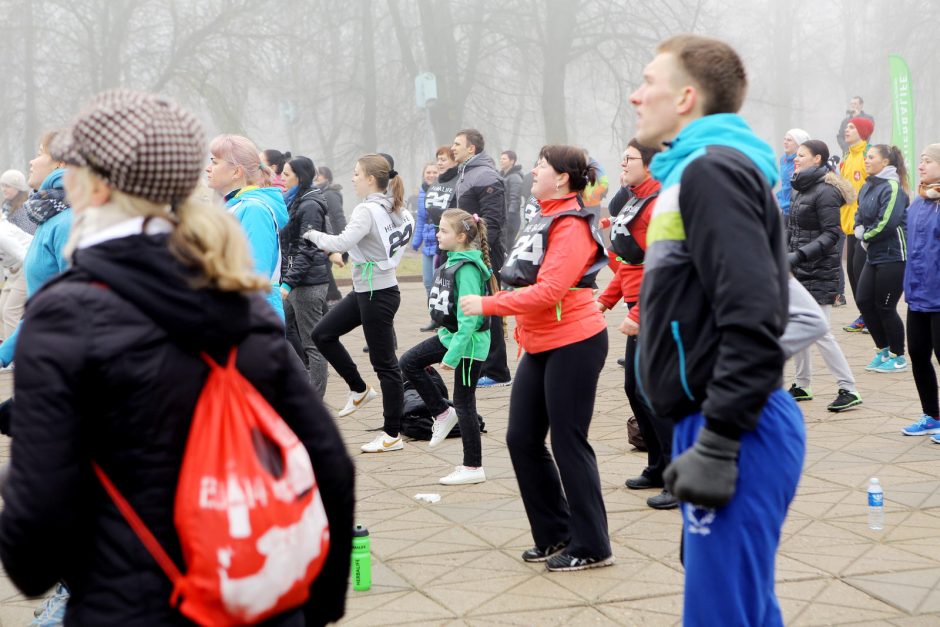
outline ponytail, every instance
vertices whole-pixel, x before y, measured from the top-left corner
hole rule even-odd
[[[388,189],[391,193],[393,201],[392,211],[398,213],[404,204],[404,185],[400,176],[398,176],[396,171],[396,176],[389,181]]]
[[[484,264],[491,272],[488,282],[491,293],[495,295],[499,290],[498,284],[491,260],[487,236],[487,228],[485,220],[474,214],[472,215],[461,209],[455,208],[446,210],[442,215],[441,219],[447,221],[457,233],[464,233],[467,237],[468,245],[481,251]]]
[[[888,161],[888,164],[895,167],[900,181],[900,185],[906,194],[910,194],[909,180],[903,154],[897,146],[884,144],[878,144],[871,147],[878,151],[880,155]]]

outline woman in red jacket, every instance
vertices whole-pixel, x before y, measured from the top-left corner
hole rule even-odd
[[[552,145],[543,147],[533,174],[532,194],[538,199],[542,210],[522,230],[500,272],[501,281],[522,289],[490,296],[462,296],[460,303],[465,315],[516,316],[516,340],[526,352],[518,366],[511,396],[507,443],[536,546],[521,554],[525,562],[546,562],[550,571],[573,571],[613,564],[606,515],[594,451],[587,440],[599,375],[607,356],[608,342],[605,320],[593,300],[591,286],[597,273],[608,261],[594,217],[579,203],[579,193],[596,178],[596,170],[588,165],[582,149],[572,146]],[[544,444],[550,428],[553,458]]]
[[[611,247],[616,257],[615,276],[598,300],[598,308],[602,312],[612,308],[622,299],[628,304],[629,312],[620,329],[628,336],[625,359],[625,392],[647,447],[648,463],[640,475],[626,480],[626,487],[632,489],[661,488],[662,492],[647,499],[647,504],[654,509],[672,509],[678,506],[677,500],[664,487],[662,474],[671,459],[672,435],[672,422],[655,418],[638,396],[635,375],[635,358],[639,328],[639,297],[646,246],[646,233],[661,186],[649,173],[649,164],[659,149],[642,146],[633,138],[629,143],[622,162],[623,180],[632,192],[631,198],[613,220],[611,226]]]

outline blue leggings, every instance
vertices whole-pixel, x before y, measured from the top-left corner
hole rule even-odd
[[[683,624],[687,626],[783,626],[782,614],[774,591],[774,569],[781,528],[799,482],[805,451],[805,431],[802,413],[791,396],[785,390],[779,389],[772,393],[763,409],[756,430],[743,434],[738,464],[739,474],[735,495],[729,504],[719,509],[702,508],[682,502],[685,581]],[[700,412],[682,419],[675,427],[673,445],[673,460],[693,445],[705,420]]]

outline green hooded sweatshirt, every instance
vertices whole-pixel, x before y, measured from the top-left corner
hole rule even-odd
[[[438,330],[438,336],[444,347],[448,349],[442,363],[456,369],[464,357],[483,361],[487,358],[490,346],[490,330],[476,330],[481,324],[483,316],[466,316],[459,306],[459,297],[465,295],[486,295],[485,283],[491,273],[484,263],[482,257],[482,252],[477,249],[457,252],[449,251],[447,255],[446,267],[450,267],[460,261],[467,262],[458,270],[455,278],[457,293],[453,299],[456,304],[456,314],[458,322],[458,332],[452,332],[443,327]]]

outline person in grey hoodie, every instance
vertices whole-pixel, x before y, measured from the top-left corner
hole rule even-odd
[[[403,397],[403,383],[394,346],[394,317],[400,305],[401,298],[395,270],[414,232],[414,219],[404,206],[404,187],[401,179],[384,156],[368,153],[357,160],[352,180],[357,196],[363,200],[353,211],[346,228],[337,236],[310,229],[303,235],[321,249],[333,253],[348,253],[353,265],[352,272],[353,290],[328,312],[317,325],[313,333],[314,341],[320,352],[349,386],[346,405],[337,413],[341,417],[349,415],[377,396],[375,390],[366,384],[339,338],[362,325],[369,352],[370,360],[382,389],[384,422],[382,434],[361,448],[366,453],[387,452],[403,449],[403,443],[400,432]]]
[[[504,263],[505,251],[502,242],[502,235],[506,222],[506,209],[504,184],[492,158],[484,152],[485,142],[480,132],[474,129],[463,129],[456,134],[452,149],[455,160],[459,163],[456,207],[485,220],[493,273],[498,273]],[[511,385],[511,375],[508,368],[502,318],[493,316],[491,320],[491,342],[490,353],[483,367],[477,387],[495,387]]]

